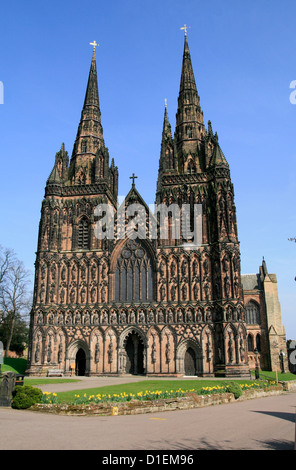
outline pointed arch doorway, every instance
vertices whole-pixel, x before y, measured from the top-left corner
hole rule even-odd
[[[196,374],[196,355],[194,350],[190,347],[188,347],[185,353],[184,363],[185,373],[186,376],[195,376]]]
[[[144,346],[143,341],[139,334],[138,334],[133,331],[127,337],[124,345],[126,356],[126,366],[125,371],[127,374],[138,375],[144,375]]]
[[[78,376],[85,376],[86,368],[86,356],[85,351],[81,348],[77,351],[76,355],[75,364],[75,374]]]

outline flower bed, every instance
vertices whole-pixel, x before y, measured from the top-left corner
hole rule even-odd
[[[172,399],[185,397],[192,393],[199,396],[216,394],[233,393],[233,388],[240,389],[242,392],[246,390],[267,389],[274,386],[274,382],[268,382],[259,384],[256,382],[249,384],[243,384],[239,385],[236,383],[230,381],[222,385],[217,385],[209,387],[203,387],[200,389],[190,389],[185,390],[181,389],[175,390],[159,390],[153,391],[147,390],[136,393],[127,393],[125,392],[117,394],[93,394],[89,395],[85,393],[82,395],[76,394],[71,404],[73,405],[111,403],[123,403],[133,401],[153,401],[161,399]],[[44,392],[41,403],[48,404],[55,404],[59,402],[58,397],[56,393]]]
[[[119,415],[128,415],[150,413],[165,411],[181,410],[207,406],[215,404],[228,403],[235,400],[233,394],[229,393],[221,394],[223,393],[201,396],[194,393],[189,393],[188,396],[172,398],[151,400],[144,401],[133,399],[127,402],[103,402],[97,403],[91,402],[87,404],[37,404],[29,409],[33,411],[39,411],[56,414],[69,415],[110,415],[114,414]]]
[[[272,383],[264,384],[259,387],[257,383],[249,385],[241,385],[241,392],[238,396],[234,393],[228,392],[227,389],[231,390],[231,382],[223,386],[204,387],[197,392],[193,390],[148,391],[131,394],[124,393],[109,395],[111,394],[83,395],[75,395],[74,403],[68,404],[58,402],[57,394],[53,394],[48,392],[43,393],[42,402],[37,404],[29,409],[33,411],[40,411],[49,413],[69,415],[110,415],[114,414],[119,415],[159,412],[195,408],[233,402],[237,399],[242,400],[284,393],[283,387]]]

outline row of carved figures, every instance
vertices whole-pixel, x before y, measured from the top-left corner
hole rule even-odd
[[[79,312],[56,313],[52,312],[46,313],[38,312],[35,317],[35,323],[39,324],[58,325],[86,325],[128,324],[163,323],[206,322],[218,320],[231,321],[235,322],[244,320],[244,311],[240,308],[235,308],[228,306],[222,314],[222,318],[213,309],[209,308],[204,309],[200,308],[176,309],[160,310],[157,312],[150,310],[139,309],[139,311],[133,310],[127,311],[123,310],[119,312],[113,309],[110,311],[104,308],[101,312],[95,311],[94,313],[84,312]]]

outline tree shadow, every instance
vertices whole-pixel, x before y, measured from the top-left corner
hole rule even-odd
[[[232,450],[241,451],[275,450],[294,450],[294,442],[285,440],[280,440],[272,439],[264,441],[254,440],[254,446],[249,446],[240,448],[233,444],[230,440],[219,442],[209,442],[205,439],[200,439],[196,441],[192,439],[190,440],[187,439],[185,443],[181,441],[175,441],[173,442],[169,440],[155,441],[148,441],[145,445],[145,449],[156,450],[183,451],[225,451],[227,452]],[[138,447],[138,449],[144,450],[144,447]]]
[[[262,443],[267,448],[264,450],[294,450],[294,442],[285,440],[281,440],[271,439],[271,440],[263,442],[261,441],[256,441]]]
[[[252,412],[256,413],[260,413],[272,416],[289,421],[295,423],[296,423],[296,414],[294,413],[283,412],[269,411],[264,411],[252,410]]]

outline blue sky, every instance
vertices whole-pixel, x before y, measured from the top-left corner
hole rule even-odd
[[[119,195],[126,195],[132,185],[129,177],[134,171],[137,176],[136,185],[148,205],[154,203],[165,98],[168,102],[168,114],[174,131],[184,40],[184,34],[180,29],[185,23],[190,26],[188,38],[192,61],[205,121],[211,120],[214,132],[218,132],[220,145],[230,165],[232,181],[234,185],[243,273],[256,273],[264,255],[269,272],[277,273],[279,293],[287,339],[296,338],[295,294],[296,286],[296,245],[287,239],[296,236],[295,198],[296,164],[295,132],[296,106],[289,101],[291,80],[296,80],[295,55],[295,1],[252,0],[248,2],[239,0],[156,0],[108,0],[81,2],[74,0],[44,2],[16,0],[1,6],[0,27],[0,79],[4,86],[4,103],[0,105],[0,146],[1,170],[0,201],[0,245],[13,248],[33,274],[41,205],[45,184],[54,163],[54,157],[64,141],[67,152],[71,155],[82,108],[92,53],[91,41],[98,41],[97,60],[100,101],[105,143],[119,170]]]

